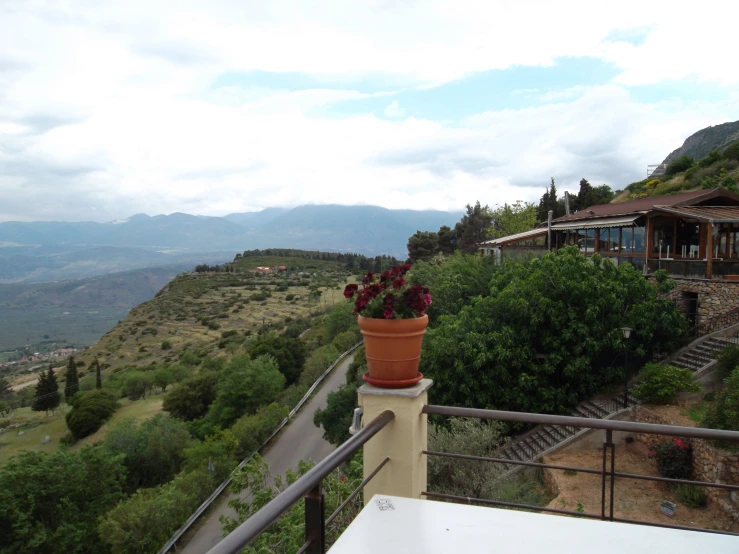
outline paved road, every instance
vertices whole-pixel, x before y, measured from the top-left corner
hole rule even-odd
[[[354,356],[350,355],[328,376],[312,399],[307,402],[302,409],[271,445],[264,457],[269,464],[272,475],[281,475],[289,468],[295,468],[300,460],[307,459],[319,462],[336,448],[322,438],[322,430],[313,424],[313,416],[316,410],[325,407],[328,393],[338,389],[345,381],[346,371]],[[218,507],[212,511],[207,520],[199,529],[184,548],[179,549],[181,554],[203,554],[222,539],[222,530],[218,517],[223,514],[235,516],[235,511],[226,504],[233,496],[224,495]],[[248,491],[241,494],[242,498],[247,495]]]

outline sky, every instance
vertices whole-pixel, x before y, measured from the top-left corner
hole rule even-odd
[[[676,2],[528,1],[299,0],[239,1],[82,1],[0,0],[0,221],[65,220],[109,221],[134,215],[184,212],[211,216],[304,204],[371,204],[390,208],[460,210],[478,200],[492,207],[521,200],[537,202],[552,177],[560,190],[577,191],[580,178],[619,189],[646,176],[647,165],[659,163],[691,134],[704,127],[739,119],[739,72],[735,71],[735,26],[731,1],[706,1],[683,10]]]

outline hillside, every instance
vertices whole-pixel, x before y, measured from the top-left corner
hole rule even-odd
[[[106,367],[140,366],[177,361],[187,352],[191,355],[227,355],[239,349],[247,337],[268,330],[284,330],[290,324],[307,329],[306,317],[343,301],[343,286],[350,274],[343,262],[294,256],[265,256],[242,258],[232,265],[236,273],[190,273],[178,275],[153,298],[131,309],[125,318],[79,357],[89,365],[96,357]],[[290,271],[267,275],[249,273],[248,269],[264,265],[274,266],[285,265]]]
[[[670,162],[662,172],[629,185],[614,198],[613,203],[641,198],[662,196],[703,189],[723,188],[739,194],[739,121],[704,129],[688,138],[682,148],[675,151],[667,158]],[[677,153],[679,157],[672,157]]]
[[[710,151],[715,150],[722,152],[733,143],[739,141],[739,120],[705,128],[698,131],[686,139],[682,146],[669,154],[662,163],[666,165],[684,155],[691,156],[695,161],[704,158]]]

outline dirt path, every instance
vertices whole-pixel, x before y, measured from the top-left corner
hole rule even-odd
[[[705,508],[689,508],[678,501],[666,483],[624,478],[616,478],[614,498],[614,515],[618,517],[666,524],[708,529],[739,531],[739,527],[715,504],[709,503]],[[575,511],[580,507],[586,513],[600,515],[601,491],[601,476],[579,472],[574,474],[556,470],[549,470],[560,494],[550,502],[549,507]],[[658,476],[656,462],[647,458],[648,448],[644,443],[634,442],[629,444],[621,443],[616,446],[616,471],[653,476]],[[586,450],[584,451],[566,452],[545,457],[546,463],[601,470],[602,464],[601,450]],[[662,500],[674,501],[678,506],[673,517],[666,516],[659,511]]]

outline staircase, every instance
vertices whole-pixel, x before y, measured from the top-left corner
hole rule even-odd
[[[735,337],[728,338],[716,337],[711,337],[695,345],[681,354],[669,364],[696,372],[715,359],[716,354],[722,350],[727,346],[735,343]]]
[[[565,441],[582,432],[586,433],[587,429],[567,426],[542,425],[518,437],[500,449],[498,457],[520,461],[531,461],[540,457],[548,451],[559,446]],[[571,414],[576,417],[603,419],[624,409],[623,394],[600,403],[596,403],[588,400],[581,403]],[[512,464],[501,464],[503,477],[523,468],[524,466]],[[629,393],[627,397],[627,408],[639,403],[637,399]]]
[[[507,459],[527,462],[536,460],[549,451],[562,445],[562,443],[580,433],[585,433],[587,429],[563,426],[544,425],[538,426],[532,430],[515,438],[499,450],[497,457]],[[717,353],[729,345],[739,345],[739,335],[730,337],[711,337],[694,345],[669,363],[673,365],[689,369],[695,373],[713,361]],[[571,416],[601,419],[607,418],[624,409],[624,401],[622,393],[598,404],[590,400],[580,403]],[[501,479],[525,467],[520,465],[501,463]],[[627,408],[640,403],[629,391],[627,395]]]

